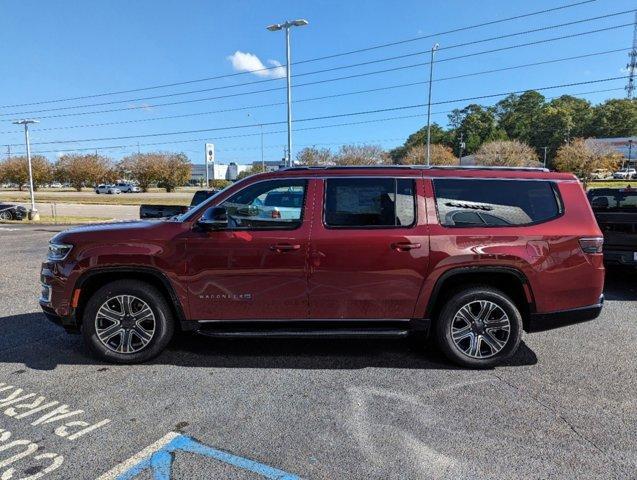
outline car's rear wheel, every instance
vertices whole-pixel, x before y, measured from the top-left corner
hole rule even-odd
[[[82,330],[85,342],[92,353],[104,360],[117,363],[137,363],[147,361],[160,353],[169,344],[174,332],[174,323],[170,309],[163,295],[154,287],[146,283],[134,280],[123,280],[112,282],[97,290],[88,301],[83,315]]]
[[[438,346],[451,361],[462,366],[473,368],[488,368],[496,366],[512,356],[520,345],[522,327],[522,319],[519,310],[513,301],[502,291],[488,286],[475,286],[466,288],[452,296],[443,307],[437,320],[435,333]]]

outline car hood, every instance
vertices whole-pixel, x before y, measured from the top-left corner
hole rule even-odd
[[[184,228],[183,223],[161,220],[144,220],[140,221],[135,220],[129,221],[112,222],[86,225],[74,227],[59,233],[51,239],[52,242],[73,244],[85,242],[112,243],[136,239],[156,239],[163,238]]]

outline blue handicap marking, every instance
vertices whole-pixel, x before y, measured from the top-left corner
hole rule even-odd
[[[150,470],[154,480],[170,480],[173,461],[175,452],[187,452],[214,459],[241,469],[256,473],[268,479],[281,480],[300,480],[300,477],[252,460],[231,454],[208,446],[188,436],[179,434],[156,451],[150,452],[147,456],[114,477],[118,480],[131,480],[144,471]]]

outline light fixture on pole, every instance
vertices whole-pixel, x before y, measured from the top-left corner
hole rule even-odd
[[[30,192],[31,208],[28,214],[28,218],[31,220],[38,221],[39,219],[39,214],[35,206],[34,191],[34,187],[30,147],[28,125],[35,123],[39,123],[39,121],[31,119],[24,119],[17,121],[13,122],[13,124],[20,125],[24,125],[25,134],[25,138],[27,158],[28,166],[29,180]]]
[[[270,31],[274,31],[285,30],[286,44],[286,68],[287,90],[287,122],[288,126],[287,141],[287,162],[288,166],[292,166],[292,126],[291,97],[291,65],[290,42],[290,28],[295,26],[299,27],[308,25],[308,21],[304,19],[298,19],[291,21],[286,21],[283,23],[270,25],[265,28]]]
[[[430,147],[431,127],[430,122],[431,106],[432,84],[433,73],[434,59],[434,53],[439,49],[439,44],[437,43],[432,46],[431,52],[430,66],[429,87],[428,103],[427,116],[427,144],[426,161],[426,165],[429,166],[430,164]]]

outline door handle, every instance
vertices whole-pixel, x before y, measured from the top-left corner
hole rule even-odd
[[[301,246],[300,244],[277,244],[269,246],[270,250],[280,253],[300,250]]]
[[[421,248],[421,244],[419,243],[401,242],[391,243],[391,248],[398,251],[407,251]]]

